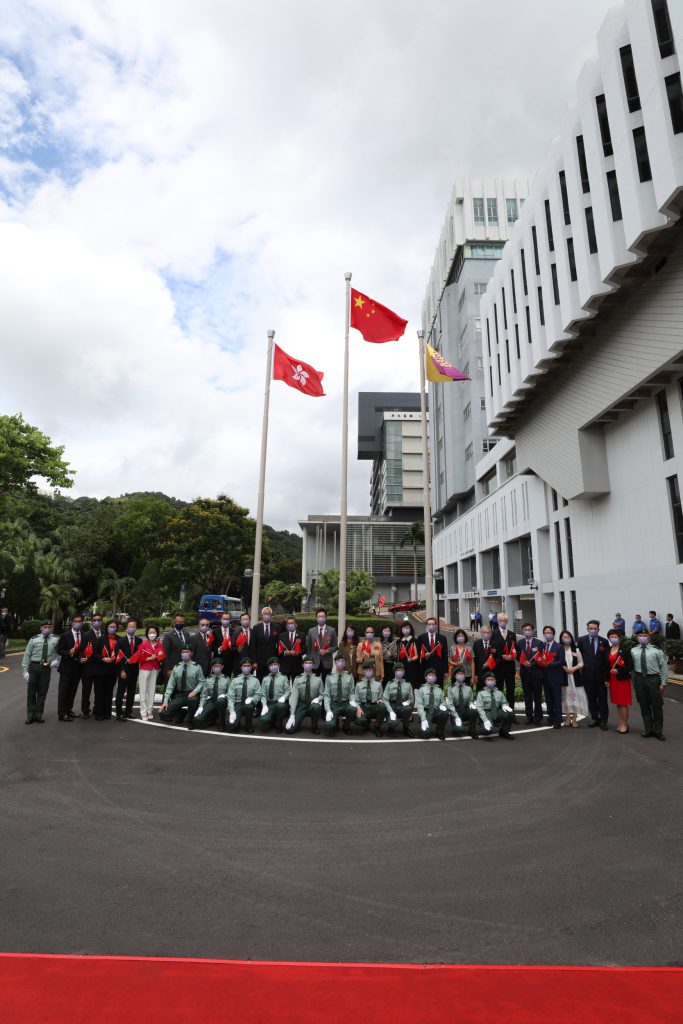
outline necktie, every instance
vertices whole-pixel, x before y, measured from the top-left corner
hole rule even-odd
[[[43,663],[47,662],[48,658],[48,642],[47,637],[43,639],[42,655],[42,659]]]
[[[526,648],[527,660],[528,661],[530,656],[531,648],[531,641],[527,640]]]
[[[342,687],[341,674],[337,674],[337,683],[336,700],[337,704],[341,704],[343,702]]]
[[[243,679],[242,695],[241,700],[242,705],[246,702],[248,695],[248,683],[246,675]]]
[[[430,717],[433,714],[435,706],[435,697],[434,688],[430,687],[429,695],[428,710]]]
[[[485,654],[488,654],[488,641],[485,641],[484,644],[484,650]]]
[[[430,649],[433,650],[434,648],[435,641],[434,634],[430,634]]]
[[[268,698],[271,703],[274,699],[274,692],[275,676],[271,675]]]
[[[319,630],[319,646],[320,650],[322,650],[323,644],[323,629],[322,626]]]
[[[597,656],[598,646],[598,642],[596,638],[593,642],[594,651],[594,655]]]
[[[264,631],[265,639],[268,640],[269,638],[269,624],[266,624],[265,627]]]
[[[307,675],[306,678],[304,698],[304,704],[308,706],[311,702],[311,679],[310,675]]]
[[[395,703],[398,708],[401,702],[402,689],[401,680],[396,680],[396,686]]]
[[[289,638],[289,646],[290,650],[292,650],[295,642],[295,638],[294,640],[295,634],[291,632],[290,631]]]
[[[373,704],[372,693],[372,680],[367,680],[366,685],[366,704]]]
[[[179,689],[184,692],[187,688],[187,665],[184,665],[182,670],[180,684]]]
[[[640,671],[644,678],[647,674],[646,651],[646,647],[642,645],[640,655]]]

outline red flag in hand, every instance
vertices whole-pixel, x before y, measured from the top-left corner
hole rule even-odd
[[[314,397],[324,396],[322,381],[324,373],[316,370],[308,364],[287,355],[276,343],[274,346],[273,379],[284,381],[287,385],[308,395]]]
[[[93,653],[93,648],[91,643],[88,643],[84,649],[83,656],[87,659],[91,657]]]
[[[484,666],[488,668],[489,670],[493,670],[496,666],[496,661],[494,655],[490,654],[484,663]]]
[[[351,303],[350,326],[357,329],[366,341],[374,343],[382,343],[397,340],[403,335],[408,321],[402,318],[387,308],[354,289],[351,289]]]
[[[221,644],[220,650],[225,651],[232,648],[232,644],[231,640],[229,636],[225,636]]]

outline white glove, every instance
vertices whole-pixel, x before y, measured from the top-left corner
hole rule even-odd
[[[426,720],[421,723],[421,727],[422,731],[427,731],[429,727],[429,724]]]
[[[410,701],[409,699],[402,702],[402,706],[407,707],[410,705]]]
[[[218,696],[218,700],[227,700],[227,694],[222,694]]]
[[[326,714],[326,719],[327,723],[332,721],[334,716],[332,712],[328,711]]]
[[[287,721],[286,725],[286,729],[290,730],[294,727],[295,721],[295,716],[291,714]]]
[[[232,711],[229,715],[229,720],[230,724],[234,724],[236,720],[236,713]]]
[[[502,709],[506,712],[512,712],[513,709],[507,704],[503,704],[505,705],[502,705]]]
[[[487,719],[484,724],[484,727],[487,732],[491,731],[492,726],[491,722]]]
[[[248,697],[245,701],[245,705],[248,705],[252,703],[253,702],[251,697]]]
[[[29,673],[27,672],[23,672],[22,674],[25,681],[28,682],[29,680]]]
[[[204,709],[204,705],[200,704],[194,716],[196,718],[200,717],[203,713]]]
[[[312,701],[313,704],[320,704],[322,700],[323,699],[319,696],[315,698]]]
[[[476,703],[472,702],[469,705],[470,710],[476,710]]]
[[[444,711],[448,710],[447,709],[447,707],[445,704],[441,704],[440,706],[439,704],[439,710]]]
[[[261,711],[262,716],[266,715],[268,712],[268,705],[265,703],[263,703],[262,708],[262,713]]]
[[[281,704],[286,702],[286,695],[283,694],[278,700],[279,704],[280,702]]]
[[[55,659],[50,663],[50,667],[52,668],[56,668],[60,665],[59,659]]]
[[[392,709],[389,713],[389,717],[391,721],[396,721],[397,717],[395,712]]]
[[[349,702],[350,706],[351,706],[355,708],[357,707],[357,702],[356,702],[352,700]]]
[[[455,724],[458,728],[462,726],[462,721],[460,717],[456,715],[455,718]]]

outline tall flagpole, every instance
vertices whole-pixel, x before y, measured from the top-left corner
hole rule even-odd
[[[254,561],[252,583],[251,606],[250,612],[252,624],[258,620],[263,528],[265,479],[268,432],[269,406],[270,387],[272,376],[272,362],[274,330],[268,330],[267,361],[264,396],[260,467],[254,554]]]
[[[428,618],[434,615],[434,594],[431,521],[430,490],[430,467],[428,441],[428,433],[425,370],[425,351],[424,330],[417,331],[419,342],[420,376],[420,397],[423,461],[423,502],[425,553],[425,580],[426,614]]]
[[[350,324],[351,272],[345,272],[346,290],[345,342],[344,355],[343,403],[342,418],[342,458],[339,558],[339,571],[338,622],[337,633],[340,638],[344,636],[346,615],[347,559],[347,480],[348,458],[348,402],[349,380],[349,344]]]

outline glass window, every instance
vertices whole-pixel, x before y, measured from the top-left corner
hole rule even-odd
[[[634,145],[640,181],[643,182],[650,181],[652,176],[644,127],[640,127],[633,130],[633,135]]]
[[[498,215],[497,200],[494,198],[487,198],[486,203],[486,208],[487,220],[489,225],[498,225]]]
[[[511,269],[510,274],[511,289],[513,305],[513,311],[516,315],[517,311],[517,304],[516,295],[515,280],[514,269]]]
[[[568,517],[565,521],[567,551],[567,555],[569,574],[570,577],[574,577],[575,573],[574,567],[573,550],[570,519]]]
[[[506,198],[506,215],[508,224],[513,224],[518,218],[518,207],[517,200],[513,198]]]
[[[673,130],[675,134],[683,132],[683,94],[681,86],[681,72],[665,77],[665,82]]]
[[[545,320],[543,298],[542,287],[538,286],[538,297],[539,315],[540,323],[543,327],[545,324]]]
[[[598,251],[596,234],[595,231],[594,220],[592,207],[585,207],[585,214],[587,233],[589,248],[589,252],[594,254]]]
[[[532,228],[532,237],[534,253],[535,269],[536,274],[539,275],[540,273],[540,268],[538,248],[536,226],[535,228],[535,224]]]
[[[486,407],[486,401],[484,397],[480,397],[480,407],[481,411],[485,411]]]
[[[613,221],[617,222],[622,219],[622,214],[616,172],[613,170],[607,172],[607,179],[611,209]]]
[[[465,447],[465,461],[470,461],[473,456],[473,443],[471,442]]]
[[[482,582],[482,588],[486,590],[499,589],[501,585],[500,562],[500,554],[498,546],[481,552]]]
[[[482,441],[482,452],[485,454],[491,451],[499,441],[495,438],[487,438]]]
[[[550,252],[554,252],[554,243],[549,199],[546,199],[544,204],[545,206],[545,212],[547,232],[548,242],[548,247]]]
[[[504,461],[504,471],[507,480],[516,473],[517,464],[516,466],[516,452],[514,449],[506,455]]]
[[[596,105],[600,131],[603,147],[603,152],[605,157],[613,155],[613,150],[609,123],[606,104],[605,95],[602,94],[596,97]]]
[[[480,258],[495,259],[499,258],[504,244],[491,243],[481,244],[477,243],[469,246],[469,255],[473,258]]]
[[[524,250],[522,247],[520,251],[521,261],[523,282],[523,286],[524,296],[528,295],[528,290],[526,268]]]
[[[567,629],[566,610],[566,600],[564,591],[560,591],[560,599],[561,621],[561,626],[562,630]]]
[[[501,289],[501,294],[503,307],[504,327],[507,331],[507,310],[506,303],[505,290],[503,286]]]
[[[499,332],[497,310],[497,304],[494,302],[493,311],[494,326],[496,338],[496,343],[499,344]]]
[[[557,491],[553,488],[552,490],[551,488],[552,506],[553,510],[556,511],[558,510],[558,495]]]
[[[520,345],[519,328],[517,323],[515,323],[514,328],[515,332],[515,336],[516,354],[518,359],[522,358],[521,357]]]
[[[641,104],[639,94],[631,45],[627,45],[620,48],[620,56],[625,89],[629,111],[633,112],[641,109]]]
[[[558,571],[558,578],[563,578],[564,574],[561,543],[560,523],[559,520],[554,523],[555,532],[556,552]]]
[[[569,237],[566,241],[567,246],[568,260],[570,272],[570,278],[573,282],[577,280],[577,274],[574,247],[573,238]]]
[[[486,293],[487,289],[487,282],[474,282],[474,295],[482,295]]]
[[[668,460],[674,457],[674,453],[673,439],[671,427],[666,391],[662,390],[656,396],[656,402],[658,414],[664,459]]]
[[[667,478],[667,481],[674,534],[674,538],[676,547],[676,555],[678,563],[683,562],[683,509],[681,504],[681,500],[678,477],[675,475]]]
[[[572,619],[573,633],[574,637],[578,637],[578,612],[576,591],[570,591],[570,595],[572,611]]]
[[[486,323],[487,335],[487,345],[489,359],[491,356],[491,343],[490,322],[490,318],[487,317]]]
[[[560,305],[560,299],[557,270],[556,264],[552,263],[551,266],[551,272],[553,291],[554,301],[555,305]]]
[[[506,358],[507,372],[509,375],[511,371],[510,356],[509,345],[509,341],[506,337],[505,345],[506,353]]]
[[[489,375],[490,393],[491,398],[493,395],[493,373],[492,366],[489,366]]]
[[[584,140],[582,134],[576,138],[577,151],[579,166],[582,190],[584,194],[590,192],[590,187],[586,157],[585,152]]]
[[[566,184],[566,175],[563,169],[559,174],[559,180],[561,192],[564,221],[566,225],[570,225],[570,214],[567,189]]]
[[[474,221],[475,225],[481,225],[485,224],[484,202],[483,198],[473,198],[473,203]]]
[[[470,557],[461,560],[462,584],[462,591],[470,591],[477,586],[476,557]]]
[[[531,542],[530,536],[526,535],[505,545],[506,551],[508,586],[527,586],[529,580],[533,578],[533,564]]]
[[[502,383],[501,370],[501,361],[500,352],[497,355],[497,367],[498,383],[500,387]]]
[[[482,495],[485,496],[489,494],[495,487],[496,473],[495,469],[489,472],[480,482]]]
[[[471,402],[468,402],[465,407],[463,411],[463,417],[464,421],[468,421],[471,416]]]
[[[672,28],[669,16],[667,0],[652,0],[652,6],[656,32],[661,58],[671,56],[675,51]]]
[[[532,340],[531,328],[530,311],[530,307],[527,305],[525,308],[525,312],[528,344],[531,344]]]

